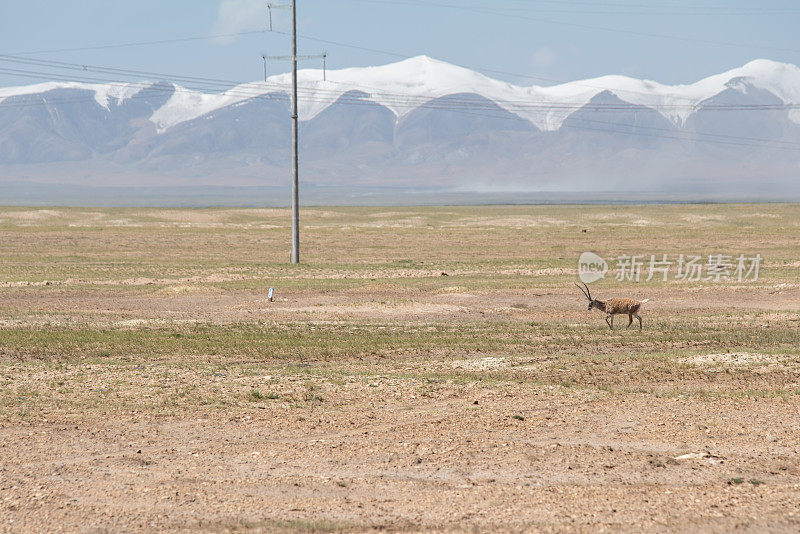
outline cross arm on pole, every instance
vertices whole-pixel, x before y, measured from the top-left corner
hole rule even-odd
[[[327,79],[327,52],[323,52],[322,54],[312,55],[286,56],[266,56],[266,59],[278,61],[293,61],[321,59],[323,60],[323,80],[326,81]]]
[[[323,59],[327,57],[326,55],[302,55],[295,58],[298,60],[306,60],[319,59]],[[295,59],[293,56],[267,56],[268,60],[289,61]]]

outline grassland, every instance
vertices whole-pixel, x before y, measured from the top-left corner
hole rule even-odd
[[[411,531],[633,531],[797,531],[800,494],[800,205],[534,206],[413,208],[316,208],[303,211],[303,265],[288,265],[289,214],[284,210],[208,209],[0,209],[0,531],[357,531],[379,529]],[[589,250],[610,260],[622,255],[762,255],[759,280],[711,282],[603,280],[592,286],[597,297],[647,298],[644,329],[609,331],[598,312],[590,313],[575,285],[578,255]],[[276,287],[277,301],[267,302],[267,288]]]

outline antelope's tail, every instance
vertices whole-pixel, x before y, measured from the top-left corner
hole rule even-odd
[[[643,304],[644,304],[650,301],[650,299],[645,299],[640,302]]]

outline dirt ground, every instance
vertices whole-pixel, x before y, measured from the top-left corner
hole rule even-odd
[[[0,210],[0,532],[466,532],[800,532],[800,206],[781,206],[589,207],[547,207],[352,209],[315,210],[304,221],[310,259],[298,270],[284,264],[285,214],[278,210]],[[627,329],[621,317],[612,333],[575,287],[577,256],[586,249],[610,255],[641,249],[642,253],[716,252],[721,246],[733,253],[758,251],[766,262],[761,280],[750,283],[629,283],[607,280],[593,287],[598,297],[621,296],[652,299],[643,310],[644,330]],[[268,286],[278,289],[275,303],[265,299]]]
[[[639,394],[621,398],[524,387],[487,388],[449,387],[422,399],[401,380],[377,379],[377,387],[345,383],[341,392],[323,389],[326,405],[297,408],[276,403],[245,413],[215,413],[200,417],[148,417],[121,415],[108,419],[62,418],[6,428],[2,432],[4,529],[12,531],[142,531],[331,530],[407,530],[660,531],[797,531],[800,526],[800,465],[797,454],[797,404],[774,400],[719,400],[714,402],[676,398],[660,402]]]

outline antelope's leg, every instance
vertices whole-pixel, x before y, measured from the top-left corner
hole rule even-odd
[[[606,318],[606,321],[609,326],[612,331],[613,329],[613,323],[614,317],[612,314],[608,314]]]
[[[630,328],[631,325],[633,321],[633,315],[631,314],[629,314],[629,322],[626,328]]]
[[[641,317],[637,314],[634,314],[634,315],[637,319],[639,323],[640,331],[642,328],[642,321]]]

